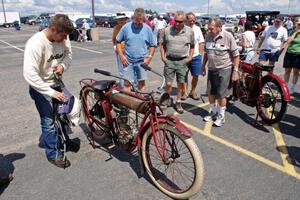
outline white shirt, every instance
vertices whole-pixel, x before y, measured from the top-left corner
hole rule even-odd
[[[157,22],[155,26],[155,29],[160,30],[166,27],[167,25],[166,21],[163,19],[161,20],[157,20]]]
[[[195,25],[193,25],[194,36],[195,40],[194,52],[193,57],[198,56],[200,54],[199,51],[199,45],[200,43],[204,43],[204,38],[201,30],[199,26]]]
[[[90,29],[90,27],[88,23],[86,22],[85,21],[82,25],[82,27],[85,31],[86,30]]]
[[[262,22],[262,26],[269,26],[269,24],[267,20],[266,20]]]
[[[261,49],[265,49],[269,50],[273,53],[279,50],[282,43],[287,41],[288,37],[287,31],[284,27],[280,26],[281,27],[277,28],[274,26],[270,26],[266,27],[262,34],[262,37],[264,37],[264,40]]]
[[[243,37],[246,39],[247,43],[246,41],[247,45],[247,48],[254,47],[255,41],[256,40],[255,33],[252,31],[246,31],[243,33]]]
[[[287,20],[285,23],[287,29],[290,30],[288,29],[293,29],[293,22],[291,20]]]
[[[71,45],[69,40],[65,40],[59,43],[55,42],[50,42],[43,31],[42,31],[33,35],[27,42],[25,47],[24,58],[23,71],[23,75],[26,81],[36,90],[42,94],[52,96],[55,91],[50,86],[54,84],[53,75],[53,71],[52,67],[58,64],[60,64],[64,67],[64,71],[66,71],[70,65],[72,58]]]

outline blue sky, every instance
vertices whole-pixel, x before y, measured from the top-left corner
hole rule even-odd
[[[94,0],[95,4],[95,13],[112,13],[124,11],[129,11],[133,10],[137,7],[142,7],[146,9],[151,9],[160,12],[174,11],[178,10],[191,11],[198,13],[207,13],[208,9],[208,1],[209,3],[209,12],[215,14],[228,14],[245,13],[246,10],[278,10],[282,13],[300,13],[300,0]],[[76,11],[86,13],[91,13],[91,0],[4,0],[4,3],[6,11],[18,11],[21,15],[32,14],[38,14],[42,12],[65,11]],[[2,12],[2,6],[0,9]]]

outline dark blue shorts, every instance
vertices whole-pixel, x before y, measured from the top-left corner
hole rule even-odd
[[[199,76],[201,72],[202,63],[202,59],[201,55],[200,55],[193,57],[191,61],[188,66],[188,67],[190,71],[192,76]]]
[[[272,53],[263,51],[261,51],[259,55],[259,61],[266,61],[277,62],[279,57],[277,53],[277,52]]]
[[[294,54],[286,52],[284,59],[284,62],[283,67],[286,68],[295,68],[300,69],[300,54]]]

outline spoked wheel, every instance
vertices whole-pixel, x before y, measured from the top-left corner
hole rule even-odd
[[[272,124],[276,123],[280,121],[284,115],[287,109],[287,101],[284,100],[284,97],[282,89],[280,85],[276,80],[271,78],[267,78],[262,81],[261,95],[257,105],[256,107],[259,115],[262,119],[262,120],[268,124]]]
[[[105,122],[105,118],[103,109],[100,103],[101,102],[97,103],[97,94],[93,88],[89,87],[85,87],[82,91],[81,96],[81,100],[82,110],[84,117],[84,119],[92,135],[95,140],[100,140],[105,138],[106,136],[106,132],[102,126],[101,127],[101,123],[104,124]]]
[[[199,191],[202,184],[204,174],[202,156],[193,139],[182,135],[177,129],[165,123],[159,123],[160,130],[159,132],[156,125],[155,135],[158,146],[157,149],[151,129],[150,127],[142,138],[142,157],[145,168],[150,178],[157,187],[163,192],[169,196],[176,199],[186,199],[194,195]]]

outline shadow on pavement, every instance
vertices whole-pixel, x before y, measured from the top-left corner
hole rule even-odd
[[[109,158],[105,160],[107,162],[114,158],[115,158],[122,162],[128,162],[133,171],[134,171],[139,178],[144,177],[147,181],[153,185],[152,181],[150,180],[148,176],[143,175],[141,172],[141,167],[139,161],[137,150],[135,150],[131,153],[130,153],[118,146],[110,150],[106,147],[110,144],[111,144],[111,140],[107,138],[100,141],[95,141],[96,149],[99,149],[109,154]],[[82,123],[79,126],[87,137],[91,144],[92,144],[91,138],[91,134],[86,124]]]
[[[300,93],[295,93],[291,96],[293,96],[293,98],[291,102],[290,103],[291,105],[295,107],[300,108]]]
[[[290,159],[287,160],[289,163],[299,168],[300,168],[300,147],[290,146],[281,146],[277,147],[277,150],[282,153],[285,153],[283,149],[284,149],[284,147],[287,149]]]
[[[21,153],[13,153],[6,155],[0,154],[0,176],[3,177],[7,177],[13,173],[15,169],[13,162],[17,160],[22,159],[25,157],[25,154]],[[8,183],[1,185],[0,183],[0,195],[3,193],[10,183],[8,181]]]
[[[279,125],[280,129],[283,134],[293,136],[297,138],[300,138],[300,126],[299,122],[300,118],[298,116],[287,114],[285,114],[284,118],[280,121]]]
[[[243,111],[236,106],[231,102],[228,102],[226,111],[231,114],[235,114],[246,123],[254,127],[255,128],[264,132],[268,132],[270,131],[266,128],[264,126],[263,122],[260,120],[256,122],[256,115],[252,114],[248,114]]]

